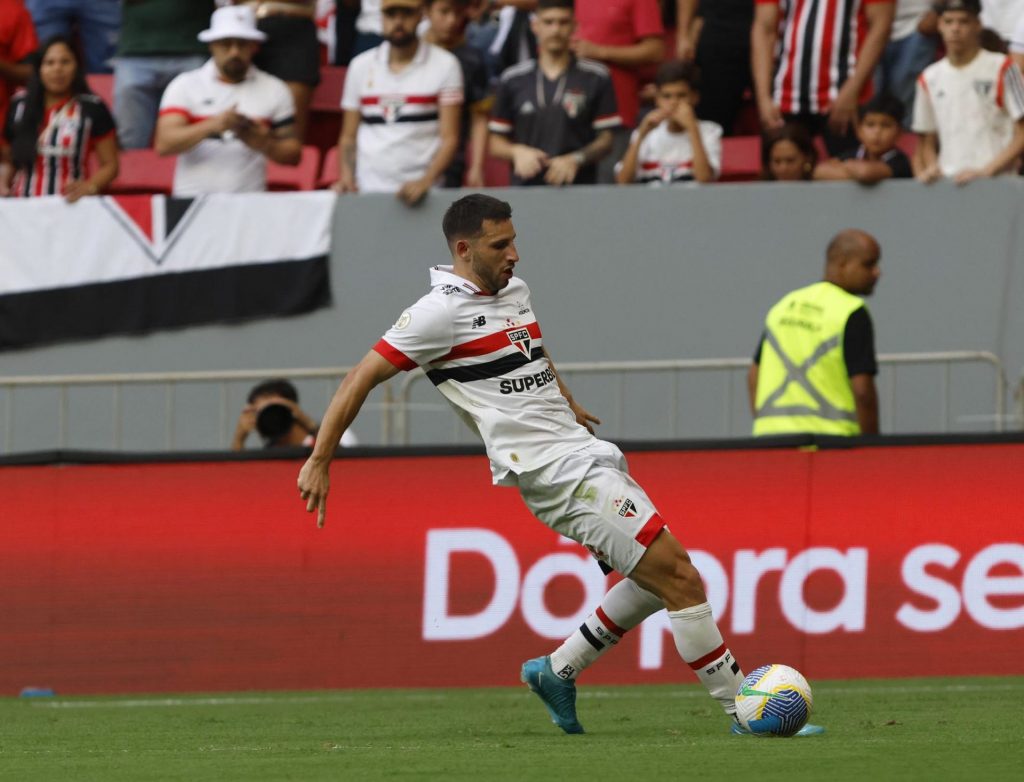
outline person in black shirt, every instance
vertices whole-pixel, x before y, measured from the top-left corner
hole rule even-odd
[[[455,157],[444,174],[444,186],[451,188],[466,187],[477,188],[484,186],[484,165],[488,136],[488,117],[493,101],[490,91],[488,71],[484,53],[466,42],[465,34],[470,0],[426,0],[426,17],[430,26],[425,36],[426,40],[451,52],[458,60],[463,73],[464,87],[464,100],[462,107],[459,144]]]
[[[858,148],[821,163],[815,168],[814,175],[815,180],[855,180],[863,184],[873,184],[887,178],[913,178],[912,166],[908,157],[896,146],[902,131],[901,121],[904,111],[903,102],[890,95],[880,93],[859,108],[856,132],[860,144]]]
[[[489,125],[492,155],[513,163],[512,183],[520,185],[544,185],[592,184],[596,182],[596,162],[609,154],[612,148],[612,130],[621,125],[611,81],[607,68],[599,63],[574,57],[570,45],[575,27],[572,0],[540,0],[532,26],[538,42],[538,59],[525,61],[506,70],[502,75]]]

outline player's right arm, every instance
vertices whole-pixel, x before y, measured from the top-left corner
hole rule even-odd
[[[372,389],[397,374],[400,370],[376,351],[371,350],[344,378],[331,401],[322,421],[313,452],[300,471],[297,483],[301,498],[306,501],[306,512],[317,510],[317,527],[323,527],[325,522],[327,496],[329,491],[329,466],[340,438],[354,420]]]

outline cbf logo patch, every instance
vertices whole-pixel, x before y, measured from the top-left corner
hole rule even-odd
[[[562,102],[563,109],[570,118],[576,119],[586,105],[586,96],[584,92],[577,90],[568,90],[563,97]]]
[[[627,498],[617,498],[613,503],[619,515],[624,518],[633,518],[637,516],[637,510],[633,501]]]
[[[531,356],[531,340],[529,330],[524,328],[505,332],[513,345],[528,358]]]
[[[381,96],[379,102],[384,120],[388,123],[394,123],[397,119],[400,112],[406,102],[404,96],[399,95]]]

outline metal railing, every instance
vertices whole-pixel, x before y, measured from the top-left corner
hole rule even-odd
[[[678,437],[678,416],[681,374],[688,373],[724,372],[722,404],[723,412],[723,430],[727,435],[732,432],[736,398],[736,371],[749,369],[751,358],[737,358],[660,360],[608,362],[570,362],[557,364],[558,373],[567,379],[575,375],[616,374],[615,413],[621,422],[625,410],[626,380],[631,373],[670,373],[671,383],[669,427],[671,437]],[[991,420],[998,432],[1005,429],[1007,380],[1001,360],[993,353],[986,351],[947,351],[888,354],[879,354],[879,365],[894,368],[913,365],[940,365],[943,369],[943,378],[940,415],[944,432],[948,432],[951,424],[951,369],[956,364],[979,364],[991,370],[995,387]],[[406,375],[399,390],[395,406],[396,418],[394,430],[399,443],[409,441],[409,414],[416,409],[433,411],[444,409],[445,405],[414,403],[410,401],[412,390],[426,375],[418,370]],[[889,386],[889,412],[895,409],[897,382],[894,376]],[[1024,412],[1024,377],[1022,377],[1021,407]]]
[[[164,449],[175,449],[175,395],[178,388],[188,384],[216,384],[219,388],[219,432],[228,436],[236,412],[230,409],[228,387],[233,382],[258,381],[271,377],[284,377],[293,380],[324,380],[336,384],[352,368],[348,367],[209,371],[0,377],[0,391],[4,391],[4,454],[12,451],[15,414],[14,390],[22,388],[54,388],[58,390],[57,411],[57,448],[66,448],[68,440],[69,390],[83,387],[110,387],[112,396],[113,431],[110,440],[115,450],[122,449],[123,435],[122,389],[126,386],[164,386]],[[627,378],[636,373],[670,373],[671,385],[668,437],[678,436],[682,378],[686,374],[724,372],[723,391],[723,433],[732,433],[736,403],[737,372],[749,368],[750,358],[559,363],[558,369],[561,376],[615,375],[616,411],[621,422],[625,408]],[[879,355],[879,364],[889,367],[929,364],[938,365],[944,369],[941,400],[942,431],[948,431],[951,423],[951,372],[954,365],[977,364],[988,367],[994,377],[993,422],[998,432],[1005,427],[1007,381],[1000,358],[987,351],[953,351]],[[420,369],[382,385],[382,399],[364,406],[380,413],[380,442],[386,445],[404,445],[410,442],[410,417],[413,412],[447,410],[447,403],[415,403],[411,398],[413,387],[426,376]],[[1024,378],[1022,374],[1019,396],[1021,408],[1018,419],[1024,425]],[[895,377],[889,386],[889,409],[895,408],[896,384]]]

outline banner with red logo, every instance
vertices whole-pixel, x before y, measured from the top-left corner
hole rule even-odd
[[[319,531],[296,495],[297,462],[275,461],[0,467],[4,511],[0,531],[0,694],[13,694],[25,686],[50,686],[63,693],[515,684],[521,660],[551,651],[598,604],[610,581],[583,549],[548,530],[528,513],[514,490],[492,487],[483,456],[342,458],[334,463],[327,526]],[[768,662],[786,662],[817,678],[1024,673],[1024,565],[1020,492],[1024,444],[878,447],[824,451],[785,450],[630,452],[631,468],[702,572],[723,633],[746,670]],[[694,681],[678,658],[662,611],[637,628],[584,675],[589,683]]]
[[[86,198],[72,205],[59,198],[9,199],[0,211],[0,350],[119,334],[139,334],[178,327],[302,313],[329,305],[328,253],[335,196],[326,192],[210,194],[188,200],[146,195]]]

